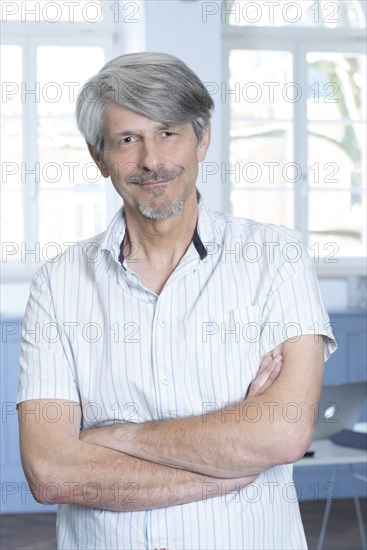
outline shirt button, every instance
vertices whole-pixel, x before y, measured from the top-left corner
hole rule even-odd
[[[162,376],[161,378],[161,382],[166,385],[169,383],[169,377],[167,376]]]
[[[164,320],[160,320],[159,324],[161,328],[165,328],[167,325],[166,321]]]

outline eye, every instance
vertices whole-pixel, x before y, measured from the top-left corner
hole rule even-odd
[[[163,134],[165,137],[169,137],[175,134],[171,131],[164,131]]]
[[[123,138],[120,143],[125,144],[129,144],[134,142],[138,139],[134,136],[127,136]]]

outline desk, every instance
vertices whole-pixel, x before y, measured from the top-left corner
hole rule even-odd
[[[347,465],[349,470],[353,489],[353,494],[362,545],[362,549],[366,550],[366,540],[359,499],[355,487],[355,482],[353,468],[353,464],[366,464],[367,460],[367,452],[363,450],[340,446],[335,444],[330,439],[321,439],[313,442],[309,450],[316,452],[313,457],[304,458],[294,464],[294,468],[301,467],[305,467],[310,468],[320,466],[331,466],[331,474],[330,483],[334,483],[336,479],[338,466]],[[317,550],[322,550],[328,521],[332,500],[332,496],[328,496],[326,503],[318,544]]]

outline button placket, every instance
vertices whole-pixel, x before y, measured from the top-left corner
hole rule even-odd
[[[156,383],[155,387],[156,389],[157,409],[159,416],[164,417],[171,416],[177,414],[177,399],[175,379],[173,378],[172,365],[172,361],[174,361],[174,341],[170,341],[171,331],[171,317],[171,303],[174,294],[172,288],[164,288],[158,298],[155,315],[153,333],[153,370]]]

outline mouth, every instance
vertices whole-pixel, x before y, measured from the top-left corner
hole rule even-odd
[[[179,167],[174,170],[170,171],[164,170],[155,171],[153,170],[148,173],[145,172],[133,174],[129,176],[125,179],[126,184],[136,185],[140,187],[147,186],[164,185],[173,181],[178,177],[184,172],[184,167]]]
[[[142,184],[140,185],[160,185],[166,183],[168,183],[168,181],[164,181],[162,180],[160,181],[149,181]]]

